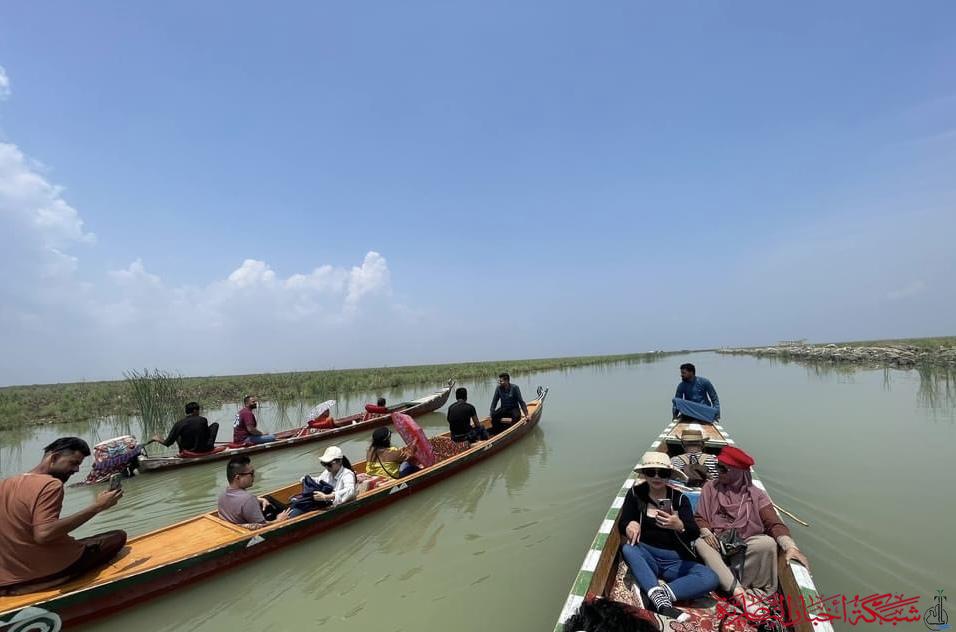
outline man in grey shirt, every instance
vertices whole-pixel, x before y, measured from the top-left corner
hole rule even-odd
[[[258,498],[246,490],[254,484],[255,471],[248,456],[239,455],[231,458],[227,466],[227,480],[229,484],[218,500],[218,512],[221,519],[251,529],[258,529],[268,524],[262,510],[270,503],[264,498]],[[278,514],[275,521],[279,522],[288,518],[289,509]]]
[[[495,391],[491,405],[491,417],[492,425],[491,434],[494,435],[506,429],[509,425],[502,422],[503,417],[511,418],[511,424],[521,419],[521,411],[525,417],[529,417],[527,405],[522,397],[519,387],[510,383],[510,375],[502,372],[499,376],[499,384]],[[495,410],[500,400],[501,406]]]

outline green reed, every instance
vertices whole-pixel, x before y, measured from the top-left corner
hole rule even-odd
[[[143,428],[142,436],[151,436],[155,434],[164,434],[165,429],[174,422],[183,404],[182,399],[185,392],[182,376],[155,369],[151,373],[147,368],[142,371],[130,370],[124,373],[125,381],[130,397],[137,407]]]

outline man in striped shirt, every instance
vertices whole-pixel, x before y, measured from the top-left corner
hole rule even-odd
[[[688,484],[695,487],[700,486],[707,480],[717,479],[717,461],[714,456],[703,452],[704,440],[700,426],[696,424],[691,424],[681,433],[681,442],[685,453],[672,457],[671,462],[673,467],[688,476]],[[692,466],[701,465],[703,470]],[[705,472],[706,478],[701,477]]]

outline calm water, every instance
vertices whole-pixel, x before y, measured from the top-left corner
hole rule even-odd
[[[541,425],[533,434],[476,467],[358,521],[95,624],[95,630],[195,630],[358,629],[378,632],[467,630],[546,630],[552,627],[588,545],[621,481],[668,420],[679,362],[690,360],[714,382],[722,399],[724,424],[742,447],[751,452],[774,500],[811,523],[810,529],[791,524],[823,594],[889,592],[923,596],[922,609],[938,588],[955,593],[956,548],[950,540],[956,516],[952,490],[956,481],[956,380],[951,376],[892,370],[822,370],[752,358],[701,354],[649,364],[591,367],[515,379],[527,395],[540,383],[551,388]],[[109,528],[124,528],[133,536],[209,509],[225,482],[223,463],[134,478],[126,483],[122,504],[100,515],[76,533],[82,535]],[[106,420],[100,423],[0,432],[0,474],[5,476],[34,466],[42,446],[56,436],[71,433],[96,441],[137,428],[136,420]],[[257,491],[267,491],[318,467],[317,458],[328,442],[256,457]],[[311,401],[283,410],[266,403],[260,413],[260,425],[270,429],[294,426]],[[68,490],[65,511],[71,512],[89,503],[94,492],[86,487]],[[466,384],[480,413],[487,407],[494,383]],[[339,442],[349,457],[360,460],[367,436],[360,436]],[[420,419],[428,435],[445,431],[444,414],[435,413]],[[208,418],[230,429],[235,406],[206,412]],[[378,393],[367,393],[339,403],[338,415],[357,409]],[[421,388],[385,393],[391,402],[420,395]]]

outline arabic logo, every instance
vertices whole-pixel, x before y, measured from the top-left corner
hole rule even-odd
[[[948,622],[948,613],[943,607],[943,602],[947,599],[941,588],[934,598],[936,605],[926,610],[923,619],[927,628],[933,632],[938,632],[949,629],[951,627]]]

